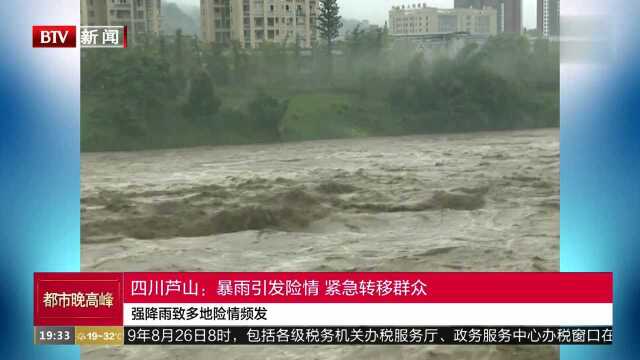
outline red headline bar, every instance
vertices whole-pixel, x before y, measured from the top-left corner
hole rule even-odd
[[[611,273],[125,273],[124,278],[124,303],[280,303],[284,302],[301,303],[392,303],[396,302],[419,303],[611,303],[613,298],[613,277]]]

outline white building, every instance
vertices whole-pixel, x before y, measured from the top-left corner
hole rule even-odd
[[[141,34],[159,34],[161,25],[161,0],[81,0],[81,25],[88,26],[127,26],[128,30],[128,38],[130,42],[135,43],[137,36]]]
[[[488,36],[497,34],[497,10],[493,8],[475,9],[471,8],[443,9],[429,7],[424,4],[407,6],[397,6],[392,8],[389,13],[389,31],[392,36],[448,34],[452,33],[461,32],[467,33],[471,35],[477,35]]]
[[[318,0],[201,0],[201,22],[202,38],[207,42],[224,44],[233,41],[238,41],[244,48],[255,48],[264,43],[285,43],[292,44],[297,42],[301,47],[310,48],[317,39],[316,19],[319,5]]]

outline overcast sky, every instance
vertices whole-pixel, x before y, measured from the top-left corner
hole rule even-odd
[[[426,3],[430,6],[445,8],[449,8],[453,7],[453,0],[431,0],[427,1],[407,0],[338,0],[341,7],[342,17],[363,20],[368,20],[373,23],[382,24],[387,20],[389,8],[394,5],[399,5],[419,3]],[[536,0],[523,0],[523,26],[527,28],[536,28]],[[175,2],[179,4],[186,4],[199,6],[200,0],[164,0],[167,2]]]

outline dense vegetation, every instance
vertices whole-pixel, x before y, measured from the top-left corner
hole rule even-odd
[[[540,39],[532,46],[527,38],[516,35],[502,35],[491,38],[484,46],[468,45],[453,58],[435,56],[429,60],[417,53],[412,45],[390,40],[384,29],[363,30],[356,27],[345,40],[333,43],[334,52],[319,44],[312,50],[268,44],[257,50],[249,51],[232,44],[226,47],[206,45],[194,37],[185,36],[178,30],[175,35],[149,38],[126,50],[84,49],[82,55],[82,150],[87,151],[120,150],[223,144],[236,144],[343,137],[529,128],[557,126],[559,121],[559,57],[557,45]]]

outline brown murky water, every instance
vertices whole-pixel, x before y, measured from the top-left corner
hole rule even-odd
[[[559,131],[555,130],[317,141],[300,143],[82,155],[82,266],[85,271],[557,271],[559,266]],[[557,359],[557,349],[550,347],[348,347],[172,347],[84,348],[83,359],[297,359]]]

